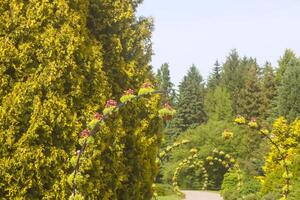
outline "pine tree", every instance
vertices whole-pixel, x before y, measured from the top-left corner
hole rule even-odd
[[[187,74],[183,79],[179,86],[179,94],[177,106],[177,112],[171,126],[172,130],[172,136],[175,137],[181,133],[189,128],[193,128],[206,121],[207,119],[206,114],[204,110],[204,86],[202,77],[199,72],[195,65],[192,65],[189,70]]]
[[[207,84],[207,88],[209,89],[213,89],[214,88],[220,84],[221,76],[221,71],[222,69],[217,59],[214,65],[213,70],[213,71],[208,78]]]
[[[173,105],[175,105],[176,99],[176,94],[174,89],[174,85],[171,81],[170,75],[169,64],[167,63],[165,63],[161,65],[161,66],[157,71],[157,79],[159,87],[159,89],[163,90],[167,92],[165,96],[162,100],[163,103],[168,102],[169,102]]]
[[[280,85],[277,89],[277,95],[278,95],[275,99],[275,114],[286,117],[289,121],[293,121],[295,119],[300,116],[300,96],[299,98],[300,90],[300,60],[298,59],[292,59],[286,67],[286,69],[282,78],[281,79]]]
[[[231,104],[232,102],[229,94],[226,89],[219,86],[218,86],[213,90],[211,90],[206,94],[205,99],[205,110],[208,115],[210,121],[211,120],[218,120],[216,121],[223,120],[231,120],[232,118],[232,109]]]
[[[268,119],[272,114],[272,102],[275,96],[276,92],[276,84],[274,71],[270,63],[266,62],[266,63],[262,71],[261,86],[261,92],[262,98],[260,104],[259,112],[262,119]]]

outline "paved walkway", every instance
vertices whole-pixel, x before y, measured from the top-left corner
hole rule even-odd
[[[185,200],[223,200],[218,193],[209,192],[203,191],[182,191],[186,196]]]

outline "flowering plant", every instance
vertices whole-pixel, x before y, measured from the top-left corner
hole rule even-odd
[[[224,130],[224,132],[222,134],[223,139],[228,140],[226,139],[231,139],[233,137],[233,133],[232,132],[228,130]]]
[[[257,121],[256,123],[256,118],[252,118],[250,122],[248,123],[249,127],[253,128],[257,128],[258,126]]]
[[[124,103],[128,102],[137,96],[134,95],[134,90],[130,89],[129,89],[125,91],[124,90],[124,94],[120,99],[120,100],[123,104]]]
[[[246,122],[245,118],[242,116],[238,115],[235,119],[234,121],[238,124],[245,124]]]
[[[138,95],[144,95],[149,94],[155,91],[152,84],[149,82],[147,82],[143,84],[138,93]]]
[[[166,121],[171,120],[174,115],[176,114],[176,110],[172,108],[170,104],[169,103],[165,103],[164,108],[160,109],[159,112],[159,117],[160,117]]]
[[[106,103],[105,109],[103,110],[103,114],[106,115],[112,114],[115,110],[117,106],[117,102],[113,100],[108,100]]]

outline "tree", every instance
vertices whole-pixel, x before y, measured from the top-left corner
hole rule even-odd
[[[163,90],[167,92],[166,96],[162,99],[162,102],[169,102],[173,105],[175,105],[176,99],[176,94],[174,89],[174,85],[171,81],[169,68],[169,64],[167,63],[165,63],[161,65],[161,66],[157,71],[157,79],[159,87],[159,89]]]
[[[229,92],[232,99],[232,103],[233,113],[237,115],[237,104],[238,94],[241,88],[243,87],[244,83],[243,65],[241,65],[241,61],[238,54],[236,50],[235,49],[231,51],[224,64],[223,63],[223,68],[221,76],[221,85],[226,87],[227,91]]]
[[[282,56],[278,62],[279,66],[279,67],[276,72],[276,83],[279,85],[281,81],[281,79],[283,76],[288,66],[289,66],[292,61],[296,59],[296,55],[295,54],[291,49],[286,49],[283,56]]]
[[[217,59],[214,65],[213,70],[213,71],[208,78],[207,84],[207,88],[209,89],[214,88],[220,84],[221,76],[221,71],[222,69]]]
[[[64,0],[42,1],[0,1],[0,142],[0,196],[7,199],[66,199],[72,191],[66,180],[73,169],[69,161],[78,148],[78,133],[84,128],[94,112],[103,108],[106,100],[111,96],[119,98],[126,88],[139,88],[146,78],[153,79],[149,65],[150,57],[152,53],[150,39],[152,27],[151,19],[137,19],[135,15],[136,7],[140,1],[126,0],[88,0],[70,1]],[[81,175],[85,177],[86,182],[78,186],[85,198],[98,199],[150,199],[152,192],[152,185],[157,169],[155,161],[159,140],[162,136],[158,134],[160,126],[157,117],[154,117],[157,112],[158,98],[154,98],[150,104],[142,100],[121,110],[122,115],[108,122],[104,129],[96,134],[94,146],[97,151],[92,151],[88,148],[84,155],[90,158],[83,161]],[[144,118],[140,122],[131,119],[139,117]]]
[[[261,86],[261,99],[259,111],[261,119],[266,119],[272,116],[272,102],[275,96],[276,92],[276,84],[274,71],[270,63],[266,62],[266,63],[262,71]]]
[[[290,61],[282,78],[279,86],[277,89],[277,95],[278,95],[275,99],[275,113],[278,115],[286,117],[287,119],[291,121],[295,119],[300,116],[300,100],[299,96],[300,90],[300,63],[299,59],[295,59],[291,61]]]
[[[261,95],[261,91],[260,84],[258,76],[258,66],[254,63],[251,65],[246,67],[249,67],[249,70],[244,74],[245,78],[245,85],[240,91],[238,95],[237,104],[236,109],[237,107],[237,113],[247,118],[255,117],[259,117],[260,113],[259,114],[259,110],[261,103],[261,99],[262,99]]]
[[[177,112],[171,126],[173,138],[177,136],[182,132],[189,128],[193,128],[202,123],[206,121],[207,118],[204,109],[204,86],[202,77],[197,69],[195,65],[192,65],[180,84],[179,87],[179,94],[177,106]]]
[[[205,110],[208,115],[209,120],[231,120],[232,118],[232,111],[230,94],[228,93],[226,89],[219,86],[218,86],[213,90],[208,92],[205,97]]]

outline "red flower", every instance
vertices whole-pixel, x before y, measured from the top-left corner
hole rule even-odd
[[[105,107],[117,106],[117,102],[111,99],[106,102],[106,106]]]
[[[103,115],[97,112],[94,114],[94,118],[98,120],[101,120],[103,116]]]
[[[84,138],[89,136],[90,134],[90,130],[86,129],[85,129],[80,133],[80,137]]]
[[[130,89],[127,90],[123,92],[127,95],[131,95],[134,94],[134,90]]]

